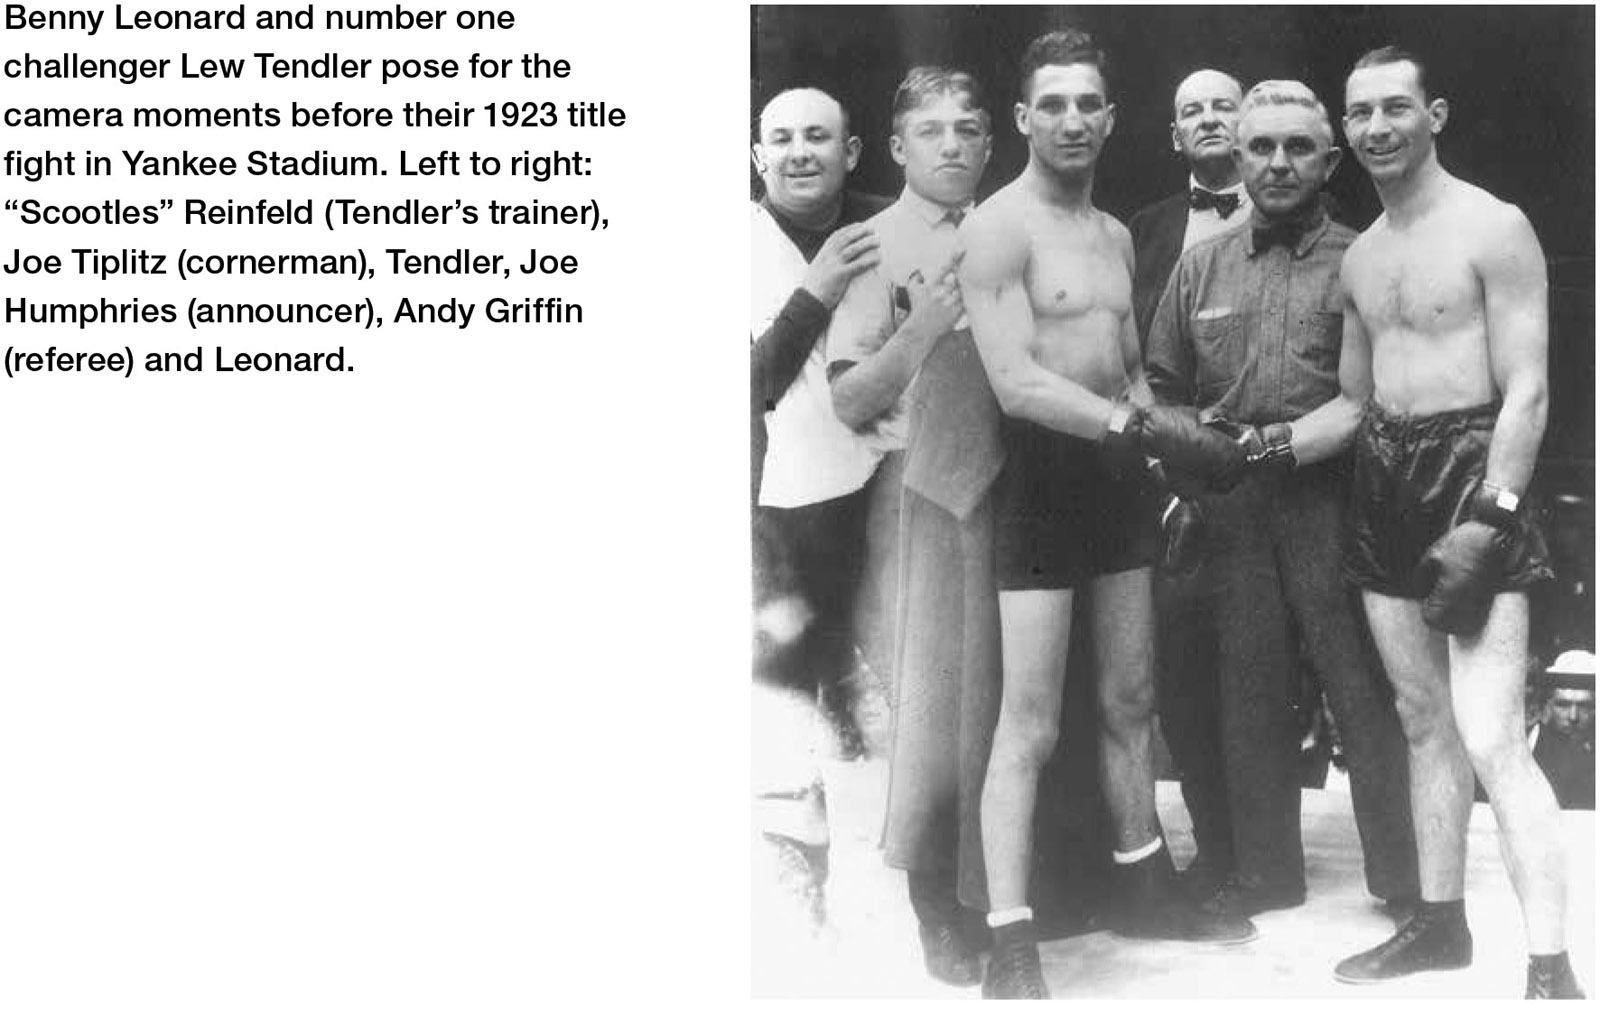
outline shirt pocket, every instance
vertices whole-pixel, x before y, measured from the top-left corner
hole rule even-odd
[[[1343,314],[1337,311],[1312,310],[1297,324],[1291,346],[1297,365],[1318,375],[1330,375],[1336,378],[1342,342]]]
[[[1195,351],[1195,376],[1197,405],[1203,408],[1215,404],[1238,379],[1243,369],[1245,355],[1241,315],[1236,312],[1224,315],[1194,320],[1191,327]]]

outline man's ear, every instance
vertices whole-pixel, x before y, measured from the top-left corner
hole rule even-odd
[[[1107,117],[1105,133],[1106,136],[1110,136],[1115,128],[1117,107],[1113,102],[1107,105],[1106,111]]]
[[[1335,172],[1342,160],[1343,150],[1337,146],[1331,146],[1328,153],[1324,182],[1331,180]]]
[[[1182,153],[1182,149],[1181,136],[1177,125],[1175,122],[1170,125],[1171,134],[1172,148],[1175,153]]]
[[[1431,121],[1431,133],[1437,135],[1441,133],[1447,122],[1449,114],[1448,101],[1442,98],[1436,98],[1428,104],[1427,111]]]
[[[852,135],[845,141],[845,161],[847,172],[854,170],[859,160],[862,150],[862,144],[860,138]]]
[[[1019,101],[1014,107],[1014,123],[1019,133],[1025,136],[1028,134],[1027,125],[1028,105]]]
[[[756,143],[751,146],[752,160],[755,168],[758,174],[765,174],[767,171],[767,165],[763,155],[763,148],[760,143]]]

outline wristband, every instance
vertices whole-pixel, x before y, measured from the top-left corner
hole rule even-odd
[[[1291,470],[1298,465],[1292,449],[1292,427],[1286,423],[1277,423],[1256,430],[1256,438],[1261,446],[1259,450],[1248,457],[1249,464],[1263,464],[1272,465],[1281,463]]]
[[[1133,417],[1133,410],[1127,405],[1119,404],[1114,406],[1107,422],[1106,429],[1107,434],[1121,436],[1126,432],[1129,424]]]
[[[1509,529],[1514,525],[1521,500],[1518,494],[1510,489],[1484,481],[1478,487],[1470,506],[1471,519],[1502,529]]]

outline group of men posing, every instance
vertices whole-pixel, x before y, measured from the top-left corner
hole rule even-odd
[[[1344,743],[1368,886],[1400,923],[1392,938],[1335,966],[1338,979],[1360,984],[1469,965],[1473,951],[1463,901],[1465,843],[1475,775],[1489,796],[1527,931],[1527,997],[1582,997],[1566,955],[1560,813],[1521,731],[1530,585],[1552,574],[1524,500],[1545,423],[1547,326],[1545,260],[1524,214],[1443,169],[1433,143],[1449,115],[1416,56],[1389,46],[1361,56],[1345,82],[1344,138],[1379,192],[1385,212],[1361,235],[1330,219],[1322,188],[1341,158],[1324,104],[1301,82],[1264,80],[1248,90],[1221,71],[1196,70],[1176,88],[1171,143],[1191,167],[1191,188],[1121,223],[1093,206],[1095,166],[1115,124],[1105,54],[1086,32],[1042,35],[1023,54],[1015,126],[1029,142],[1028,166],[979,206],[973,204],[991,149],[991,121],[978,81],[952,68],[915,67],[895,94],[890,149],[906,188],[887,209],[843,188],[861,150],[840,102],[815,88],[783,91],[763,108],[754,155],[767,195],[753,207],[752,382],[763,445],[757,473],[758,569],[785,576],[803,606],[785,675],[799,688],[824,686],[850,668],[849,601],[869,555],[865,525],[872,486],[892,485],[897,500],[893,728],[885,845],[889,865],[905,869],[929,972],[992,997],[1047,998],[1029,895],[1039,774],[1055,747],[1073,621],[1090,634],[1104,796],[1113,822],[1120,903],[1111,925],[1131,937],[1232,944],[1255,938],[1251,916],[1305,901],[1295,701],[1302,662],[1319,676]],[[1181,879],[1164,844],[1154,800],[1153,731],[1160,692],[1160,719],[1183,779],[1199,855]]]

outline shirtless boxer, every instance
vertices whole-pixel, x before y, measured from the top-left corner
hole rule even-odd
[[[1386,942],[1340,963],[1334,973],[1343,982],[1366,983],[1471,964],[1472,948],[1463,903],[1465,845],[1475,772],[1488,794],[1500,833],[1501,851],[1522,906],[1530,956],[1526,993],[1529,998],[1582,998],[1567,957],[1564,930],[1565,878],[1558,807],[1524,740],[1522,704],[1528,636],[1528,586],[1551,576],[1542,539],[1522,501],[1533,471],[1547,412],[1547,321],[1545,261],[1531,225],[1518,209],[1447,173],[1438,162],[1433,141],[1449,117],[1446,101],[1427,92],[1422,63],[1406,52],[1387,46],[1361,57],[1346,82],[1345,128],[1350,148],[1374,181],[1386,212],[1350,247],[1341,270],[1345,306],[1340,398],[1323,409],[1354,434],[1355,494],[1345,573],[1362,588],[1367,617],[1394,686],[1408,745],[1422,900],[1418,913]]]
[[[1134,254],[1127,229],[1091,204],[1095,164],[1115,121],[1104,78],[1105,57],[1088,34],[1069,29],[1035,39],[1021,59],[1022,101],[1014,108],[1017,129],[1029,139],[1030,160],[1022,174],[969,216],[962,230],[966,253],[959,270],[963,296],[981,358],[1005,418],[1006,465],[996,486],[996,570],[1000,592],[1003,693],[982,799],[981,820],[995,947],[983,984],[986,998],[1047,998],[1029,906],[1030,827],[1039,771],[1055,747],[1075,590],[1089,593],[1101,730],[1102,772],[1117,834],[1117,858],[1128,903],[1116,927],[1129,936],[1235,942],[1255,937],[1248,919],[1202,913],[1180,900],[1156,815],[1151,747],[1154,701],[1151,566],[1156,557],[1156,506],[1137,441],[1149,395],[1130,305]]]

